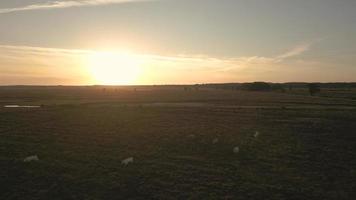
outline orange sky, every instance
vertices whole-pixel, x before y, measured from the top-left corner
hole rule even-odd
[[[35,85],[59,85],[124,84],[177,84],[231,82],[267,81],[272,82],[316,81],[321,82],[356,81],[355,55],[356,49],[355,2],[343,0],[339,1],[323,0],[308,1],[280,0],[252,0],[248,1],[236,0],[188,0],[85,0],[58,1],[50,0],[28,0],[24,1],[2,0],[0,4],[0,85],[26,84]]]

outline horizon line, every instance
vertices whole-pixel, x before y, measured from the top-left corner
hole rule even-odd
[[[302,81],[280,82],[258,81],[253,81],[249,82],[229,82],[213,83],[215,82],[209,83],[201,83],[183,84],[185,83],[179,84],[143,84],[121,85],[108,85],[102,84],[104,85],[98,84],[47,84],[49,85],[43,84],[17,84],[1,85],[0,83],[0,87],[118,87],[149,86],[185,86],[206,85],[214,85],[235,84],[242,84],[251,83],[262,82],[272,84],[301,84],[308,83],[329,84],[356,84],[356,81],[334,81],[330,82],[316,81],[312,81],[310,82],[306,81]]]

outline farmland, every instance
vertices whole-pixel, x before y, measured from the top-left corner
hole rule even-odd
[[[316,96],[309,96],[306,91],[288,92],[255,92],[192,87],[188,91],[181,86],[146,86],[108,87],[100,86],[66,87],[5,86],[0,88],[0,199],[266,199],[352,199],[356,194],[356,111],[355,90],[324,90]],[[23,162],[24,158],[36,154],[40,160],[31,162]],[[132,156],[135,161],[124,166],[121,161]],[[4,107],[7,105],[41,106],[37,107]],[[239,152],[233,152],[234,147],[239,147]]]

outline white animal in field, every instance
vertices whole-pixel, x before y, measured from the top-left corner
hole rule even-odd
[[[220,141],[218,140],[220,139],[216,138],[212,140],[212,144],[216,144]]]
[[[233,148],[233,153],[237,154],[238,152],[239,154],[240,148],[237,146]]]
[[[129,164],[134,162],[134,158],[132,157],[128,157],[130,158],[127,158],[123,160],[122,160],[121,164],[125,165],[125,166]]]
[[[39,161],[39,159],[37,155],[32,155],[34,156],[29,156],[24,159],[23,161],[26,162]]]
[[[260,135],[259,131],[256,131],[254,135],[255,139],[256,138]]]

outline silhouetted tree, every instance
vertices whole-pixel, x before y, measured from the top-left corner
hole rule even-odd
[[[283,84],[272,84],[271,89],[272,87],[272,90],[276,91],[285,92],[285,88],[284,88]]]
[[[309,92],[311,96],[315,95],[315,94],[320,92],[321,90],[319,85],[315,83],[312,83],[308,84],[308,86]]]
[[[270,91],[271,89],[271,85],[265,82],[255,82],[253,83],[248,83],[244,85],[244,88],[250,91]]]
[[[293,90],[293,86],[291,85],[289,85],[289,91],[292,91]]]

